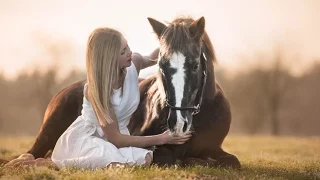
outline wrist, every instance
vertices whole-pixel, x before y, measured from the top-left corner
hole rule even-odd
[[[164,134],[159,134],[157,137],[157,139],[158,145],[162,145],[166,143],[165,140],[164,136],[162,135]]]

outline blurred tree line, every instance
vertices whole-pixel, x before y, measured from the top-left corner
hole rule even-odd
[[[276,50],[272,56],[267,57],[270,64],[267,68],[265,65],[251,67],[247,72],[238,73],[230,78],[225,78],[223,69],[217,73],[217,78],[228,98],[231,104],[233,120],[231,126],[231,132],[235,133],[258,134],[285,135],[310,136],[320,135],[320,107],[318,106],[320,102],[320,85],[319,81],[320,75],[320,60],[315,60],[313,65],[302,76],[295,76],[290,73],[290,68],[285,64],[283,52]],[[254,61],[261,61],[260,56],[256,56]]]
[[[4,76],[0,76],[0,97],[3,101],[0,101],[0,135],[9,134],[7,135],[24,134],[33,135],[37,133],[40,128],[46,107],[54,95],[63,88],[72,83],[85,78],[85,73],[80,71],[74,70],[66,77],[62,80],[59,81],[57,77],[58,73],[58,68],[52,68],[43,73],[35,69],[32,73],[21,72],[16,79],[11,81],[4,78]]]
[[[320,135],[319,107],[320,97],[320,85],[319,81],[320,75],[320,64],[315,63],[312,67],[301,76],[297,77],[292,75],[284,64],[281,52],[276,52],[273,57],[270,57],[271,66],[266,68],[264,67],[255,66],[245,72],[239,73],[230,77],[226,76],[223,68],[216,69],[216,77],[218,82],[222,87],[230,101],[233,119],[231,129],[231,133],[286,135],[296,135],[300,136],[309,135]],[[36,69],[29,73],[21,71],[15,80],[7,80],[4,75],[0,72],[0,135],[36,135],[41,125],[45,109],[52,97],[64,87],[79,80],[85,79],[85,72],[74,70],[64,77],[58,79],[59,66],[52,66],[45,71]],[[51,56],[58,61],[63,60],[63,56],[56,54],[63,52],[53,46],[50,51]]]

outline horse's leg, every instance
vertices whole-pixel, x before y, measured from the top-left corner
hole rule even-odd
[[[225,167],[229,167],[240,168],[241,166],[241,164],[238,158],[234,155],[228,153],[224,151],[221,148],[217,151],[219,151],[220,156],[215,158],[215,161],[216,159],[219,165],[220,166]]]
[[[197,158],[186,158],[182,163],[183,166],[192,166],[197,165],[215,167],[225,167],[240,168],[241,166],[240,162],[237,157],[224,151],[220,148],[211,151],[211,155],[208,155]]]
[[[237,157],[222,150],[221,146],[223,142],[229,131],[231,122],[231,113],[230,106],[223,92],[217,83],[217,92],[214,100],[211,105],[205,106],[209,109],[204,110],[207,112],[211,112],[211,116],[205,117],[201,117],[204,119],[206,118],[209,120],[205,123],[210,129],[207,134],[198,132],[204,136],[199,139],[199,143],[201,139],[206,140],[202,143],[206,143],[207,145],[201,155],[201,158],[206,159],[210,158],[217,161],[218,166],[225,167],[229,167],[240,168],[240,163]],[[210,117],[210,121],[208,118]]]
[[[56,142],[61,135],[72,123],[80,114],[83,97],[83,92],[84,80],[79,82],[71,85],[67,87],[61,91],[52,99],[47,108],[44,119],[44,123],[43,123],[39,133],[32,147],[28,152],[28,153],[32,154],[35,158],[44,157],[49,150],[53,150]]]
[[[158,147],[153,153],[153,160],[152,164],[155,164],[159,166],[170,166],[175,164],[176,163],[176,159],[175,159],[171,150],[165,147]]]
[[[240,168],[241,166],[240,162],[236,156],[228,153],[223,150],[221,149],[223,148],[216,148],[218,149],[211,150],[209,154],[206,155],[207,159],[215,160],[217,165],[221,167],[227,167]]]

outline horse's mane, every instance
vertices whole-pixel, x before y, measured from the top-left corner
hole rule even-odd
[[[166,52],[171,53],[174,49],[178,49],[183,51],[186,52],[191,50],[188,48],[193,48],[194,47],[190,47],[186,44],[190,39],[194,38],[190,36],[189,28],[190,26],[194,21],[194,19],[190,17],[178,17],[168,24],[168,25],[163,34],[160,40],[161,46],[161,48],[164,48],[162,52]],[[206,31],[205,30],[201,40],[201,43],[205,44],[204,45],[204,52],[206,56],[207,59],[213,61],[211,62],[216,62],[216,58],[213,46],[209,37]]]

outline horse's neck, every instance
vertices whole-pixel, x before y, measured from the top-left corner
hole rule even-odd
[[[141,99],[139,107],[135,113],[133,118],[134,122],[130,122],[129,127],[134,135],[151,135],[154,133],[161,133],[159,132],[154,132],[150,129],[151,125],[159,127],[156,129],[161,130],[162,125],[166,125],[166,121],[162,122],[156,119],[166,119],[161,117],[164,112],[163,96],[157,75],[153,76],[143,81],[139,84],[140,94]]]
[[[213,99],[217,91],[216,88],[216,84],[214,71],[214,67],[212,63],[212,62],[209,61],[208,64],[207,80],[206,84],[204,97],[203,98],[205,102],[205,100],[209,100]]]

